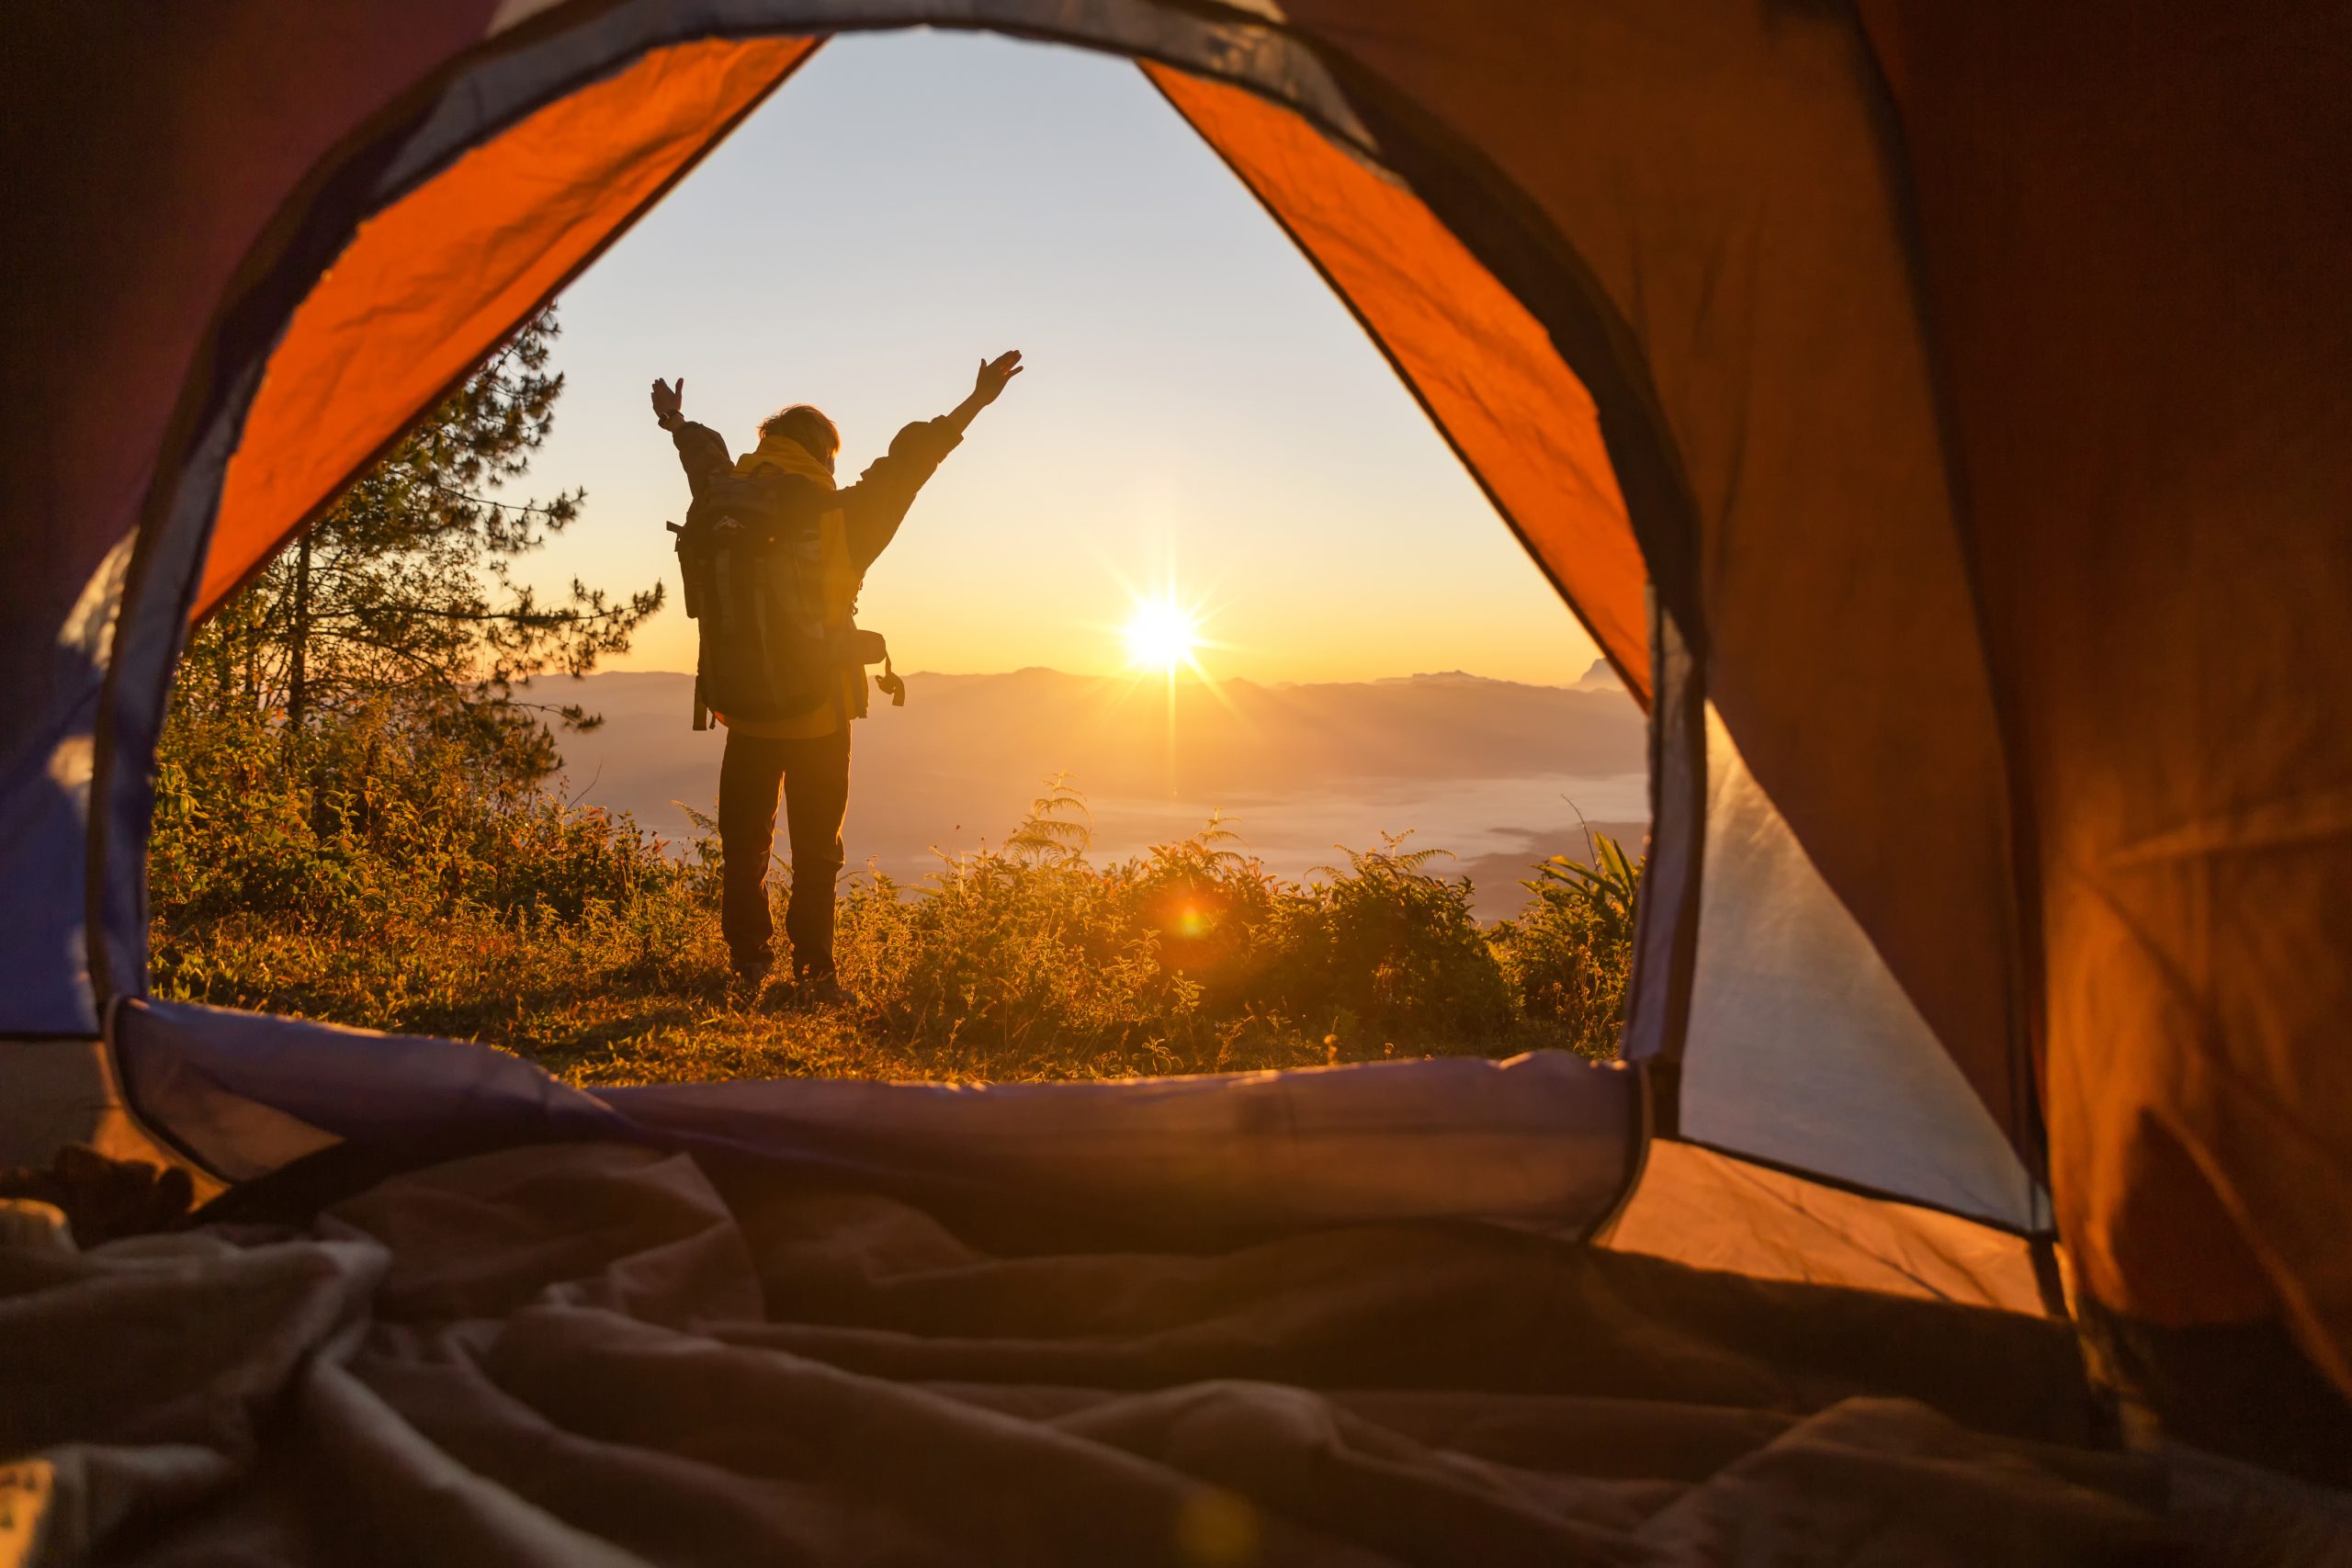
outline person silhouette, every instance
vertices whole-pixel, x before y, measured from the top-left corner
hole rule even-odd
[[[842,660],[836,682],[802,712],[758,716],[711,709],[727,732],[720,771],[718,811],[722,860],[722,931],[739,984],[756,991],[774,965],[774,929],[765,884],[781,795],[791,858],[791,883],[785,924],[791,953],[794,997],[817,1002],[842,998],[833,953],[835,884],[845,859],[842,831],[849,795],[851,722],[867,713],[865,655]],[[797,530],[806,544],[810,620],[821,623],[831,646],[856,639],[854,614],[866,570],[895,536],[916,496],[971,423],[1023,368],[1018,350],[980,362],[971,393],[945,415],[907,425],[853,486],[837,488],[832,475],[841,438],[833,423],[811,404],[788,405],[762,423],[754,449],[734,458],[718,433],[683,416],[684,380],[652,382],[652,411],[670,434],[697,502],[727,486],[736,497],[749,485],[754,508]]]

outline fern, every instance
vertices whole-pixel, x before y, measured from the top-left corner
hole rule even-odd
[[[1351,871],[1343,873],[1333,865],[1313,867],[1313,874],[1339,877],[1349,875],[1369,880],[1397,879],[1428,876],[1425,867],[1435,858],[1455,859],[1453,851],[1434,847],[1405,852],[1400,847],[1414,835],[1415,829],[1397,833],[1380,832],[1384,846],[1377,850],[1352,850],[1342,844],[1334,845],[1348,860]]]
[[[1222,809],[1213,809],[1202,829],[1184,839],[1170,843],[1150,845],[1150,853],[1155,863],[1189,865],[1214,874],[1244,871],[1254,864],[1246,839],[1227,824],[1230,820]]]
[[[1069,783],[1068,773],[1056,774],[1045,781],[1046,794],[1033,800],[1030,810],[1017,829],[1004,842],[1005,855],[1030,864],[1081,863],[1093,842],[1091,810],[1083,793]]]

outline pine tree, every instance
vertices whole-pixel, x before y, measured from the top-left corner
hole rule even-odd
[[[525,784],[548,774],[560,761],[547,719],[582,728],[598,721],[578,706],[519,701],[515,685],[548,672],[586,673],[605,656],[627,650],[633,631],[663,603],[661,584],[617,599],[574,579],[568,594],[547,597],[514,579],[514,564],[579,518],[584,491],[560,491],[546,501],[503,498],[548,436],[564,378],[547,369],[558,327],[552,309],[529,322],[339,499],[330,512],[196,632],[185,660],[176,701],[184,710],[274,719],[290,739],[367,709],[397,708],[404,717],[458,740],[503,783]]]

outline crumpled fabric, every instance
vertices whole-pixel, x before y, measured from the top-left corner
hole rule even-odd
[[[2154,1462],[2099,1449],[2065,1327],[1984,1311],[1747,1280],[1476,1224],[1329,1227],[1193,1254],[978,1239],[899,1200],[616,1145],[514,1147],[394,1177],[296,1225],[219,1224],[88,1249],[0,1247],[0,1449],[36,1501],[34,1563],[930,1564],[2093,1563],[2146,1562],[2168,1541]]]
[[[49,1205],[66,1224],[72,1236],[87,1245],[166,1229],[190,1210],[196,1197],[190,1175],[180,1168],[112,1158],[85,1145],[69,1144],[58,1149],[49,1168],[0,1167],[0,1204],[30,1201]]]

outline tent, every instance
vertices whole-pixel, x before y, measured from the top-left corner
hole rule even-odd
[[[1263,1209],[1269,1172],[1297,1224],[1465,1216],[1770,1280],[1955,1302],[2079,1325],[2099,1377],[2177,1434],[2340,1477],[2352,1384],[2351,732],[2331,711],[2352,688],[2352,318],[2341,307],[2352,240],[2352,20],[2309,0],[2207,8],[1747,0],[459,0],[293,8],[231,0],[200,8],[38,5],[11,16],[1,513],[12,555],[0,631],[0,1160],[77,1140],[180,1162],[207,1192],[345,1150],[481,1149],[541,1136],[664,1141],[965,1190],[1085,1189],[1194,1216]],[[835,32],[919,25],[989,28],[1130,56],[1328,278],[1652,716],[1653,829],[1622,1066],[1411,1064],[1253,1080],[971,1093],[825,1084],[577,1094],[487,1052],[163,1004],[144,998],[150,761],[180,639],[504,335],[575,276]]]

